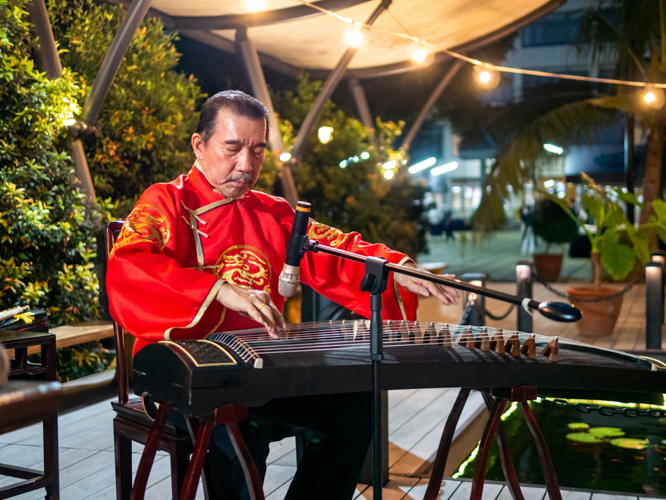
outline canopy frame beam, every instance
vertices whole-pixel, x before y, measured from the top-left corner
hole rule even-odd
[[[370,109],[364,89],[357,78],[349,78],[348,83],[350,91],[354,100],[355,106],[361,122],[364,126],[374,130],[374,125]]]
[[[48,78],[52,80],[62,77],[63,71],[62,66],[45,2],[45,0],[33,0],[28,6],[30,19],[34,26],[35,31],[39,39],[38,56],[39,65],[45,72]],[[82,143],[79,139],[74,139],[70,145],[70,152],[75,168],[75,175],[80,183],[82,192],[86,195],[86,206],[88,210],[96,198],[94,187]]]
[[[310,131],[319,118],[325,104],[331,96],[345,73],[349,64],[359,48],[350,46],[346,50],[335,68],[329,75],[304,120],[302,125],[299,130],[292,149],[292,162],[300,162]],[[373,12],[365,23],[366,30],[377,22],[383,13],[387,10],[390,5],[392,0],[383,0]]]
[[[278,156],[284,148],[276,117],[265,78],[256,48],[248,37],[246,28],[240,28],[236,30],[235,43],[235,48],[244,70],[246,77],[250,84],[254,97],[263,103],[269,110],[269,125],[270,131],[268,141],[269,148]],[[281,170],[281,179],[283,192],[288,202],[295,208],[298,200],[298,196],[289,165],[283,164]]]
[[[124,59],[131,42],[150,6],[152,0],[133,0],[119,28],[112,41],[85,102],[81,116],[85,126],[83,129],[94,129],[105,100],[111,88],[116,75]]]

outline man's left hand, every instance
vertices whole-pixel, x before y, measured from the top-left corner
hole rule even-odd
[[[394,273],[394,278],[402,288],[408,291],[425,297],[434,296],[445,305],[449,305],[456,304],[460,298],[458,291],[452,288],[436,283],[398,273]],[[407,262],[403,266],[425,271],[412,262]],[[454,275],[442,275],[445,277],[454,277]]]

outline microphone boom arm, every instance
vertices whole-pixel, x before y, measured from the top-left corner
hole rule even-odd
[[[421,279],[453,288],[473,293],[538,311],[544,316],[555,321],[566,322],[575,322],[582,318],[580,310],[571,305],[557,302],[539,302],[532,299],[517,296],[473,285],[459,280],[436,275],[426,271],[407,267],[388,262],[384,265],[387,270]],[[366,257],[355,253],[322,245],[318,241],[304,239],[304,250],[311,251],[315,253],[324,253],[360,263],[366,263]]]

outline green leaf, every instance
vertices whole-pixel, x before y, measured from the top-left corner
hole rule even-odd
[[[620,201],[638,206],[642,208],[643,204],[638,200],[637,196],[633,193],[628,193],[616,188],[615,191]],[[653,204],[654,206],[654,201]]]
[[[643,265],[651,259],[650,246],[650,238],[648,234],[643,233],[639,231],[634,231],[630,236],[633,243],[636,257]]]
[[[628,246],[618,242],[618,234],[614,231],[607,231],[602,238],[600,246],[602,264],[614,280],[620,280],[626,277],[633,268],[636,257],[634,250]]]
[[[666,201],[660,199],[652,200],[652,206],[659,222],[666,225]]]
[[[593,217],[598,219],[601,215],[602,205],[601,201],[599,199],[588,194],[584,194],[582,198],[583,204],[587,212]]]

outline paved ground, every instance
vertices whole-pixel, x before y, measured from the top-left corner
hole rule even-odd
[[[520,231],[499,231],[482,239],[469,232],[455,232],[456,240],[446,242],[443,236],[429,238],[430,253],[418,256],[418,263],[446,262],[450,265],[446,272],[456,274],[458,278],[465,273],[486,273],[493,282],[515,282],[515,265],[520,260],[531,259],[531,255],[521,255],[521,236]],[[585,258],[572,259],[566,255],[563,264],[560,281],[573,281],[590,280],[592,275],[590,260]],[[536,249],[541,252],[545,250],[545,244]],[[556,249],[554,245],[550,253],[555,253]]]

